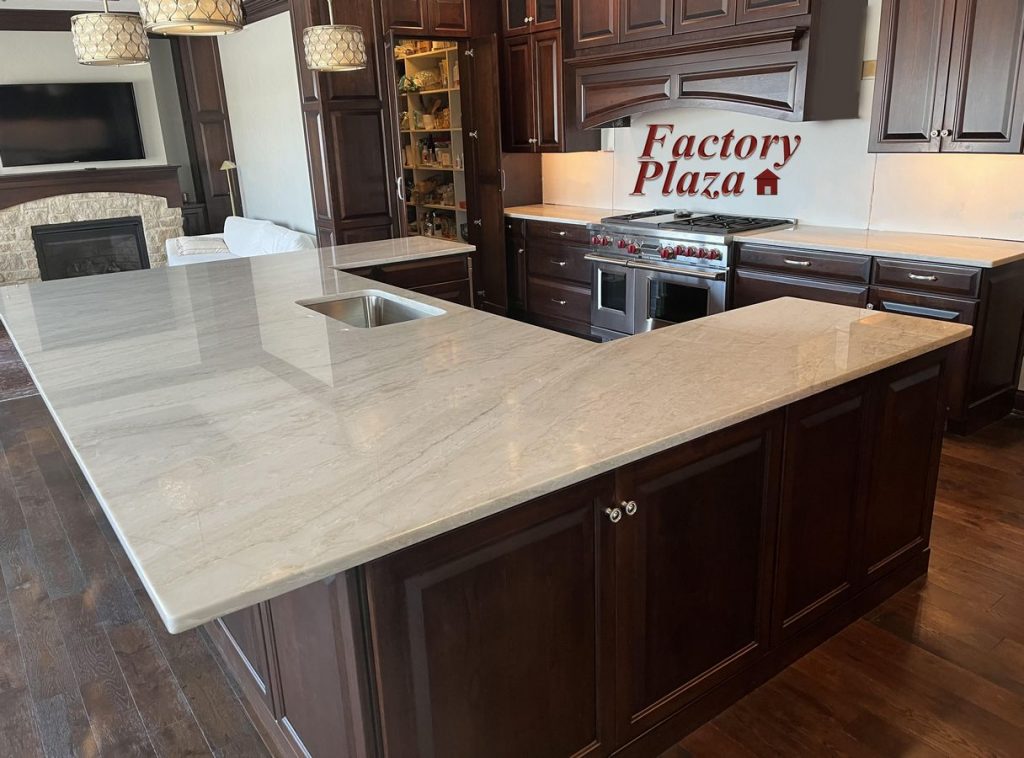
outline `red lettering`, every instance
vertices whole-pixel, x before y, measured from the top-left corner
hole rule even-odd
[[[745,172],[732,172],[728,174],[723,182],[722,194],[726,196],[738,196],[742,195],[744,191],[743,186],[745,178]]]
[[[648,180],[656,179],[662,174],[664,169],[662,163],[655,161],[640,161],[640,167],[635,186],[631,195],[636,196],[644,196],[644,186]]]
[[[736,144],[735,154],[738,159],[745,160],[749,158],[755,152],[757,145],[757,139],[750,134],[739,139]]]
[[[686,195],[695,196],[699,193],[699,186],[700,172],[685,172],[677,184],[676,194],[680,196]]]
[[[715,152],[708,152],[707,147],[708,144],[716,145],[720,142],[720,138],[715,135],[710,135],[702,139],[698,151],[700,158],[707,160],[715,157]]]
[[[653,158],[653,150],[655,145],[663,146],[668,135],[672,133],[674,126],[667,124],[652,124],[648,126],[648,133],[644,150],[640,157],[643,158]],[[659,135],[658,132],[661,129],[667,129],[667,134]]]

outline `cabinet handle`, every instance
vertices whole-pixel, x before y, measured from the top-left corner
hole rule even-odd
[[[558,233],[560,237],[565,237],[567,233],[566,231],[562,230],[563,231],[559,231]]]
[[[617,507],[614,508],[606,508],[604,512],[612,523],[615,524],[622,520],[622,511]]]
[[[638,507],[637,503],[631,500],[629,501],[622,501],[620,506],[624,512],[628,516],[633,516],[637,513]]]
[[[561,299],[551,298],[551,302],[557,304],[561,306],[563,306],[567,304],[567,300]]]
[[[791,259],[784,259],[784,262],[789,265],[805,267],[810,267],[812,262],[808,261],[803,261]]]
[[[482,219],[473,219],[473,224],[478,227],[482,227]]]
[[[938,280],[938,277],[935,275],[922,275],[911,273],[908,274],[909,279],[917,281],[923,281],[934,282]]]
[[[520,248],[516,251],[518,255],[522,255],[526,252],[524,248]]]
[[[935,138],[939,137],[939,131],[933,129],[930,133],[930,137],[934,139]]]
[[[564,260],[562,260],[551,258],[548,260],[553,264],[554,264],[560,267],[565,267],[568,263]]]
[[[400,202],[405,202],[404,181],[402,175],[396,178],[397,195]]]
[[[946,138],[950,137],[952,132],[948,129],[944,129],[939,133],[941,137]]]

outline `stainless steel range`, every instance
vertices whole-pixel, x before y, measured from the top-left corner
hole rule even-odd
[[[585,258],[594,262],[591,314],[593,336],[608,340],[639,333],[725,311],[727,301],[733,235],[743,232],[793,226],[793,220],[693,213],[685,211],[655,210],[609,217],[587,227],[591,235],[591,250]]]

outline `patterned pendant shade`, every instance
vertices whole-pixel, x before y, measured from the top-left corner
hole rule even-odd
[[[333,0],[328,0],[330,24],[307,27],[303,33],[304,54],[307,68],[313,71],[338,72],[364,69],[367,63],[365,41],[362,29],[358,26],[350,25],[338,25],[334,23]]]
[[[140,13],[147,31],[168,35],[199,36],[221,35],[242,30],[242,17],[241,0],[139,0]]]
[[[137,65],[149,62],[149,41],[146,35],[141,18],[136,14],[109,13],[104,1],[104,12],[79,14],[71,17],[71,29],[74,48],[78,62],[85,65],[108,66]]]

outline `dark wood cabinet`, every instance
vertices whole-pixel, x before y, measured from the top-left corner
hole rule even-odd
[[[781,18],[810,13],[811,0],[735,0],[738,4],[737,11],[737,23],[744,23]],[[830,0],[818,0],[818,2],[826,2]]]
[[[562,77],[561,73],[562,61],[560,35],[558,30],[531,35],[535,63],[533,83],[534,84],[536,117],[535,146],[539,152],[557,152],[563,148]]]
[[[674,33],[673,20],[674,6],[678,0],[622,0],[620,4],[621,22],[621,39],[625,41],[648,39],[670,35]]]
[[[783,297],[795,297],[856,307],[865,307],[869,302],[869,286],[831,280],[792,276],[764,271],[740,269],[734,272],[732,295],[732,307],[743,307]]]
[[[266,637],[266,604],[259,604],[224,616],[216,622],[228,639],[248,673],[261,699],[270,711],[275,711],[274,699],[271,687],[271,669],[270,646]]]
[[[1024,0],[886,0],[883,5],[870,146],[872,152],[966,152],[1021,153],[1024,141]]]
[[[871,420],[871,384],[861,380],[795,404],[787,410],[777,566],[772,623],[775,643],[788,638],[847,600],[858,585],[858,531],[861,527],[871,462],[869,454],[874,430]]]
[[[452,37],[467,37],[470,32],[470,24],[468,0],[384,0],[386,23],[394,32],[421,35],[432,35]]]
[[[736,0],[676,0],[675,6],[674,29],[675,33],[681,34],[700,29],[715,28],[731,26],[736,23]]]
[[[470,307],[474,306],[474,276],[470,258],[466,255],[453,255],[349,270],[347,273],[386,283],[391,285]]]
[[[505,225],[506,256],[508,276],[508,303],[509,315],[519,318],[524,318],[527,311],[527,270],[525,228],[525,222],[518,219],[506,218]]]
[[[502,0],[503,31],[506,36],[529,33],[559,28],[561,24],[561,0]]]
[[[608,754],[613,748],[609,707],[612,702],[614,617],[611,540],[616,526],[602,512],[612,504],[613,477],[605,476],[565,490],[368,565],[366,578],[386,756],[583,756]]]
[[[620,7],[621,0],[573,0],[573,43],[576,50],[618,43],[619,39]]]
[[[619,472],[618,493],[626,515],[616,533],[617,669],[617,719],[621,741],[634,738],[737,672],[767,647],[770,631],[769,622],[782,433],[782,414],[771,414],[632,465]]]
[[[515,151],[531,151],[535,150],[537,127],[537,96],[534,78],[535,74],[535,44],[532,36],[512,37],[504,41],[503,111],[505,126],[503,133],[505,150],[510,152]]]
[[[927,356],[884,374],[878,400],[879,408],[866,510],[862,556],[863,572],[871,579],[890,571],[928,544],[945,415],[935,411],[943,396],[943,364]]]

